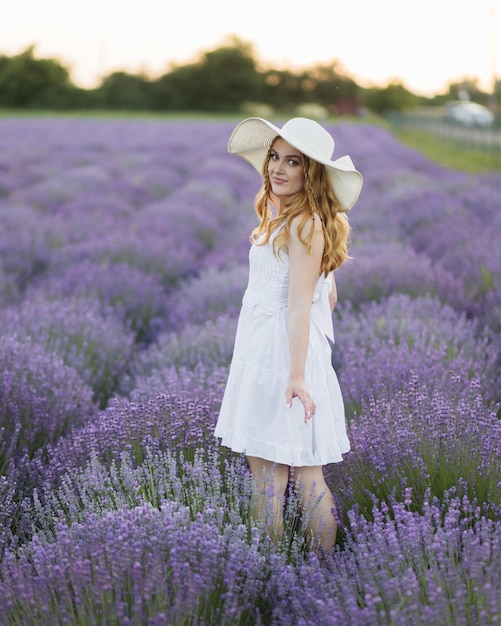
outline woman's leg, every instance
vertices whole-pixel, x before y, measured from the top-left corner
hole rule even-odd
[[[333,496],[325,481],[322,466],[305,466],[294,468],[294,480],[301,503],[303,517],[306,521],[306,528],[313,541],[314,546],[318,546],[321,552],[326,552],[333,548],[336,540],[337,526],[335,514],[335,504]]]
[[[284,529],[283,516],[284,497],[289,477],[289,466],[272,462],[257,457],[247,456],[255,488],[255,498],[252,504],[251,513],[255,519],[264,521],[273,540],[278,543],[282,537]]]

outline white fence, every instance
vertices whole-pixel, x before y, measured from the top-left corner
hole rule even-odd
[[[424,113],[393,113],[388,116],[390,123],[398,127],[429,133],[444,141],[457,144],[462,147],[479,151],[501,154],[501,129],[497,126],[487,128],[463,126],[459,124],[450,122],[440,114]]]

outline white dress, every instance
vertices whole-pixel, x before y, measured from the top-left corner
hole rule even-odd
[[[294,397],[292,409],[286,405],[285,392],[289,369],[288,319],[287,312],[289,273],[289,258],[282,252],[278,258],[273,251],[272,236],[267,245],[252,245],[249,255],[250,270],[248,284],[243,299],[236,334],[233,356],[215,433],[223,445],[237,452],[296,467],[321,465],[342,461],[342,454],[349,451],[350,446],[346,431],[344,405],[337,377],[331,363],[331,349],[326,336],[333,340],[332,316],[329,304],[329,294],[332,288],[332,273],[326,279],[322,274],[316,283],[310,318],[309,344],[305,369],[305,383],[317,407],[315,415],[305,425],[303,404]]]

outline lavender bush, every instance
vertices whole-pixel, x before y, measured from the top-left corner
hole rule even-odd
[[[352,258],[337,271],[336,280],[340,302],[348,301],[356,308],[365,303],[381,300],[395,294],[407,294],[414,298],[425,296],[437,296],[443,303],[448,304],[458,310],[462,310],[467,302],[466,296],[463,292],[462,285],[455,275],[433,261],[426,255],[416,253],[412,247],[396,243],[360,244],[350,251]]]
[[[48,353],[42,348],[27,339],[22,342],[12,337],[6,336],[0,338],[0,425],[1,431],[0,468],[3,472],[11,459],[24,452],[31,456],[38,450],[51,443],[56,443],[61,436],[71,431],[73,426],[81,425],[91,416],[96,414],[96,407],[92,400],[92,390],[82,379],[74,369],[66,365],[60,357]]]
[[[261,596],[270,567],[260,552],[259,534],[248,539],[246,529],[226,527],[218,520],[219,511],[191,518],[187,509],[171,501],[159,510],[147,505],[131,510],[122,510],[102,516],[90,515],[82,522],[71,526],[59,525],[56,540],[52,543],[36,540],[15,561],[4,561],[1,587],[0,614],[3,623],[9,623],[21,613],[30,616],[30,624],[43,624],[60,621],[69,623],[154,624],[158,626],[186,622],[186,615],[193,615],[193,622],[226,624],[243,623],[252,624],[259,620]]]
[[[0,260],[4,279],[8,280],[19,289],[23,290],[33,279],[44,272],[49,262],[50,256],[50,247],[47,240],[45,229],[45,222],[32,207],[11,203],[7,200],[0,203],[0,217],[2,221],[2,228],[0,234]]]
[[[134,372],[136,376],[143,377],[167,367],[194,369],[201,366],[205,372],[211,373],[221,368],[228,367],[231,360],[237,320],[235,316],[221,315],[214,320],[210,320],[200,325],[192,324],[188,325],[181,331],[162,334],[156,343],[137,356],[134,366]]]
[[[259,182],[251,166],[226,154],[226,141],[235,123],[198,121],[5,118],[0,123],[0,319],[3,333],[0,342],[0,623],[5,624],[264,624],[275,625],[450,624],[489,625],[500,622],[501,424],[501,258],[498,240],[501,216],[501,186],[498,174],[469,175],[449,170],[402,146],[384,127],[336,124],[336,155],[350,154],[366,179],[360,200],[349,216],[353,229],[352,260],[337,272],[339,301],[334,318],[336,337],[334,359],[346,403],[352,448],[343,462],[324,469],[337,501],[338,547],[322,562],[307,548],[295,495],[289,488],[286,501],[286,538],[276,547],[248,515],[252,481],[244,458],[222,449],[212,435],[231,357],[237,316],[246,280],[250,231],[256,221],[252,202]]]
[[[33,288],[29,290],[28,297],[32,298],[40,293],[53,299],[78,297],[84,299],[97,299],[105,312],[112,312],[114,317],[120,320],[134,332],[136,342],[148,344],[156,338],[159,333],[168,329],[169,298],[165,289],[156,277],[128,264],[94,263],[88,260],[52,272],[45,280],[34,282]]]
[[[336,552],[331,556],[327,567],[287,567],[275,572],[269,587],[273,594],[273,624],[288,624],[292,614],[294,624],[370,624],[423,625],[442,622],[462,625],[495,624],[500,620],[499,594],[500,522],[486,519],[466,497],[457,497],[452,489],[444,498],[446,511],[437,499],[426,505],[420,514],[411,510],[412,495],[405,503],[393,502],[374,503],[373,512],[374,521],[370,522],[355,510],[350,512],[350,532],[343,551]]]
[[[47,353],[61,357],[64,363],[78,372],[83,380],[93,389],[95,401],[104,407],[109,399],[120,387],[121,379],[128,370],[133,356],[133,335],[121,322],[118,318],[104,313],[96,301],[83,298],[50,300],[40,297],[27,299],[18,307],[9,309],[0,315],[1,326],[12,336],[16,336],[21,340],[29,338],[44,348]]]
[[[16,484],[20,478],[17,473],[12,462],[7,469],[3,468],[0,477],[0,563],[3,559],[3,556],[7,549],[14,550],[17,543],[16,523],[19,516],[18,495],[16,492]]]
[[[129,395],[131,401],[140,401],[146,398],[155,396],[168,390],[172,394],[182,393],[191,389],[197,389],[197,393],[204,394],[209,390],[224,389],[228,375],[228,365],[215,368],[209,367],[199,364],[193,368],[184,366],[180,367],[172,366],[167,366],[154,369],[147,375],[134,377],[134,382],[130,384],[132,388]]]
[[[477,381],[467,383],[459,377],[454,377],[452,389],[445,393],[438,391],[432,392],[413,375],[408,385],[398,392],[372,400],[365,405],[359,417],[353,421],[350,427],[352,450],[343,466],[331,466],[326,473],[333,488],[339,492],[339,503],[344,512],[355,505],[369,519],[374,497],[385,502],[390,496],[404,502],[409,488],[413,495],[413,509],[420,512],[429,496],[441,500],[448,490],[460,486],[470,500],[475,502],[484,515],[497,518],[501,510],[501,482],[499,478],[499,466],[501,459],[501,423],[496,416],[495,407],[487,407],[482,399]]]
[[[173,294],[169,317],[169,328],[179,330],[188,324],[200,325],[210,320],[216,321],[218,317],[224,314],[230,317],[237,317],[240,307],[247,280],[248,266],[246,264],[232,267],[228,269],[218,269],[212,266],[202,271],[195,277],[187,281]]]
[[[339,318],[334,325],[339,337],[339,350],[335,350],[334,357],[342,381],[346,404],[351,413],[362,401],[378,395],[396,392],[415,375],[431,389],[447,389],[456,375],[465,381],[474,378],[480,380],[485,400],[498,401],[501,381],[499,364],[500,348],[498,337],[489,329],[442,304],[437,298],[425,297],[411,299],[407,294],[391,296],[381,302],[368,302],[361,306],[359,312],[354,312],[350,306],[339,306]]]
[[[176,388],[169,393],[158,393],[150,397],[145,397],[133,402],[124,399],[112,401],[111,405],[86,425],[74,429],[66,436],[61,438],[53,445],[47,447],[46,454],[48,462],[42,477],[51,488],[56,486],[61,478],[69,469],[82,467],[89,462],[93,453],[97,453],[99,460],[108,464],[126,451],[131,453],[136,462],[142,462],[147,448],[175,451],[193,457],[197,448],[202,446],[209,450],[217,443],[212,435],[218,407],[222,397],[221,387],[209,389],[192,386],[184,389]]]
[[[17,300],[18,296],[18,290],[12,277],[5,275],[2,265],[0,263],[0,307],[2,308]]]
[[[153,228],[149,233],[138,232],[128,227],[124,232],[112,230],[97,238],[67,245],[53,253],[52,260],[53,271],[80,263],[90,262],[100,264],[126,264],[154,277],[166,288],[171,288],[182,279],[192,276],[196,272],[202,256],[203,247],[201,243],[195,240],[190,240],[189,235],[181,228],[175,230],[171,229],[168,234],[161,234]],[[176,249],[176,255],[165,255],[168,249]]]

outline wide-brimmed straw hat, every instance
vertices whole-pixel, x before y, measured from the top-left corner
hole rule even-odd
[[[266,156],[273,140],[279,136],[306,156],[326,166],[328,174],[334,193],[340,204],[341,209],[347,211],[352,208],[359,196],[362,186],[363,178],[360,172],[356,170],[352,161],[348,155],[332,160],[335,144],[334,140],[327,130],[314,120],[300,117],[291,119],[280,128],[266,120],[258,117],[253,117],[242,121],[236,126],[228,142],[228,152],[240,156],[248,162],[261,174]]]

